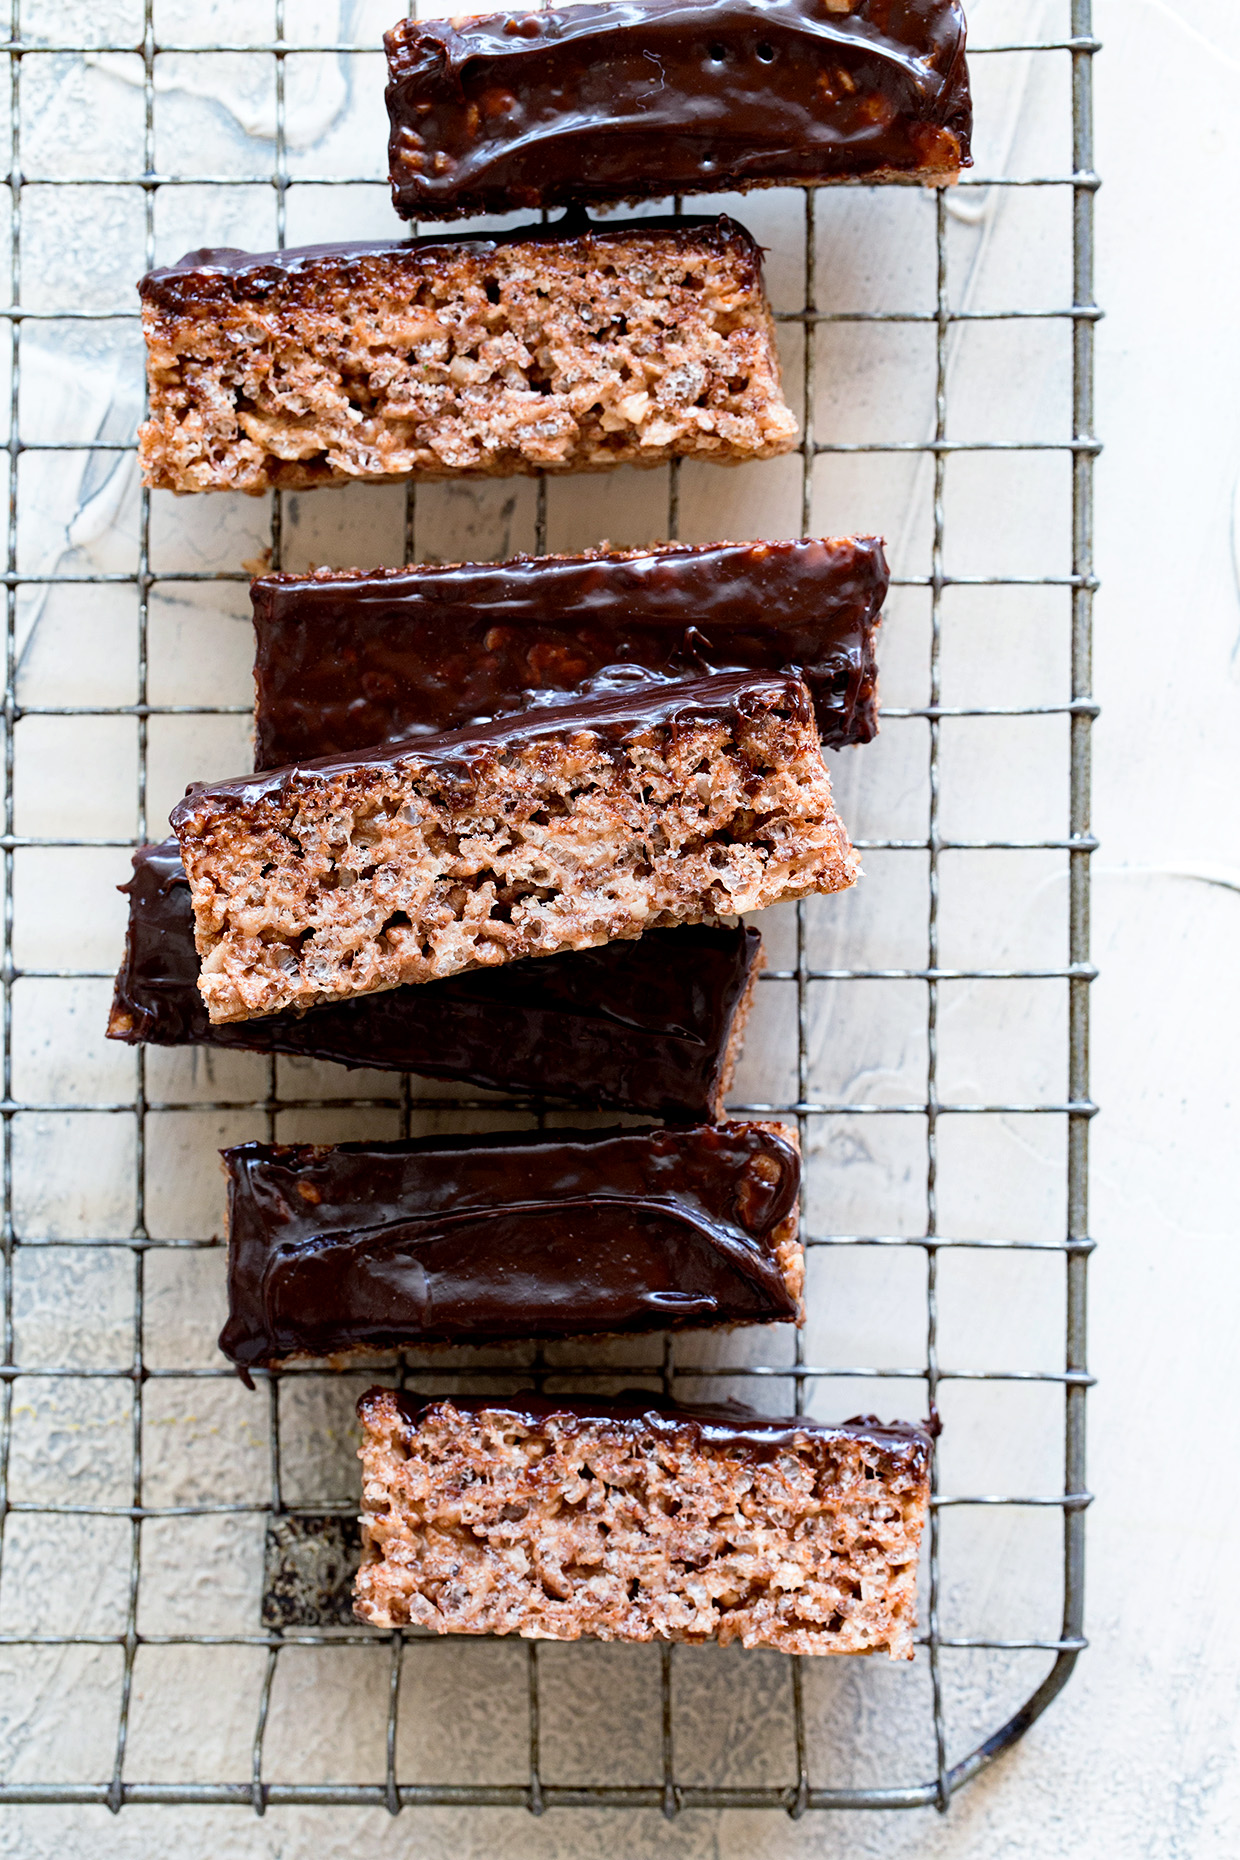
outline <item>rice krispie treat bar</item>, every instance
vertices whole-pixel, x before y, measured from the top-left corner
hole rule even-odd
[[[619,201],[794,183],[911,180],[931,184],[951,183],[970,159],[971,110],[961,0],[591,0],[552,11],[398,22],[387,34],[390,173],[396,210],[410,220],[552,207],[577,201]]]
[[[769,1419],[740,1406],[665,1409],[644,1395],[618,1402],[534,1396],[431,1399],[378,1387],[362,1398],[363,1556],[355,1587],[356,1615],[377,1627],[413,1625],[438,1633],[518,1634],[529,1638],[738,1642],[798,1654],[887,1652],[894,1660],[912,1658],[918,1551],[929,1502],[930,1439],[921,1428],[862,1419],[834,1427],[804,1418]]]
[[[229,1179],[228,1319],[219,1346],[243,1371],[300,1357],[341,1358],[413,1346],[798,1320],[803,1277],[797,1210],[800,1169],[796,1133],[777,1124],[737,1122],[676,1129],[505,1133],[338,1146],[245,1144],[222,1152]]]
[[[497,1090],[535,1093],[681,1121],[717,1120],[731,1084],[763,958],[760,932],[742,924],[703,924],[647,932],[641,939],[463,973],[428,987],[410,986],[263,1019],[212,1025],[201,994],[190,892],[176,839],[136,849],[128,884],[129,914],[123,961],[117,975],[107,1035],[131,1044],[206,1045],[325,1059],[350,1067],[413,1072]]]
[[[772,321],[763,289],[760,252],[749,234],[730,220],[653,220],[597,228],[583,219],[501,233],[308,248],[255,255],[230,249],[197,251],[141,280],[150,410],[138,438],[145,484],[178,492],[303,488],[330,483],[594,470],[688,456],[731,464],[783,454],[796,440],[796,423],[783,398]]]
[[[797,678],[722,674],[677,685],[647,684],[584,704],[532,711],[436,738],[191,789],[172,815],[193,897],[202,995],[215,1022],[236,1021],[451,975],[463,970],[636,937],[649,928],[711,919],[853,884],[859,863],[834,808],[808,692]]]
[[[577,692],[622,664],[674,679],[716,670],[797,671],[812,693],[821,738],[830,748],[870,741],[877,731],[875,640],[889,579],[881,541],[865,537],[684,545],[481,563],[261,576],[251,586],[255,628],[256,768],[268,768],[447,729]]]

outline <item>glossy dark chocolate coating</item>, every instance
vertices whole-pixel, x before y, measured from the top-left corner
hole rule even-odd
[[[420,734],[444,731],[579,692],[614,666],[640,667],[661,678],[683,678],[718,670],[798,671],[810,689],[823,742],[833,747],[870,741],[877,730],[874,637],[889,580],[881,541],[863,538],[686,546],[579,557],[518,558],[503,563],[259,577],[252,585],[256,646],[256,768],[265,769]]]
[[[269,801],[288,806],[300,786],[339,780],[360,786],[415,763],[418,779],[432,780],[455,807],[454,790],[459,790],[462,806],[471,804],[479,775],[500,755],[544,739],[588,735],[609,748],[619,749],[655,729],[678,730],[713,721],[735,731],[752,718],[775,710],[807,724],[813,716],[807,687],[796,675],[728,673],[668,683],[634,668],[630,678],[598,693],[544,707],[534,707],[428,737],[418,737],[210,783],[191,783],[169,817],[175,832],[197,833],[208,817],[248,811]]]
[[[519,1424],[537,1432],[553,1417],[561,1429],[576,1422],[619,1430],[638,1436],[688,1437],[692,1447],[706,1446],[751,1458],[771,1459],[802,1444],[824,1444],[843,1437],[870,1443],[884,1453],[908,1460],[911,1470],[928,1470],[932,1442],[926,1428],[910,1423],[884,1423],[873,1416],[859,1416],[835,1425],[804,1416],[768,1416],[736,1401],[713,1404],[672,1403],[646,1390],[629,1390],[617,1397],[603,1399],[587,1396],[540,1396],[527,1389],[513,1396],[424,1396],[414,1391],[372,1389],[359,1399],[358,1408],[362,1415],[375,1395],[390,1392],[410,1426],[417,1427],[429,1412],[445,1402],[464,1415],[511,1414]]]
[[[438,233],[401,239],[334,242],[258,252],[233,247],[193,249],[169,266],[156,268],[142,278],[137,288],[143,301],[173,315],[200,313],[206,305],[272,303],[280,307],[312,307],[323,295],[358,286],[371,271],[389,279],[394,264],[417,274],[465,256],[484,264],[496,250],[516,245],[573,245],[582,240],[593,250],[639,238],[700,251],[713,248],[752,269],[755,284],[760,274],[761,250],[746,229],[726,215],[703,216],[681,215],[655,216],[635,221],[591,222],[583,211],[549,224],[540,222],[487,232]]]
[[[189,890],[175,840],[137,849],[132,880],[122,888],[131,901],[125,956],[116,984],[110,1037],[164,1045],[198,1044],[326,1059],[349,1066],[414,1072],[495,1089],[547,1094],[679,1120],[715,1117],[733,1019],[761,955],[761,936],[753,928],[705,925],[649,932],[640,940],[470,972],[438,982],[387,991],[297,1014],[212,1026],[197,986],[199,968]]]
[[[250,1368],[294,1355],[322,1356],[430,1342],[641,1331],[677,1325],[790,1320],[797,1312],[773,1253],[776,1231],[795,1209],[801,1170],[794,1147],[765,1127],[741,1123],[646,1131],[538,1132],[337,1147],[244,1145],[223,1152],[229,1175],[229,1317],[220,1346],[239,1367]]]
[[[846,11],[809,0],[588,0],[566,9],[435,21],[402,21],[385,36],[388,58],[389,163],[395,209],[409,220],[553,207],[579,201],[609,202],[773,184],[909,175],[947,178],[968,161],[971,121],[963,10],[958,0],[854,0]]]

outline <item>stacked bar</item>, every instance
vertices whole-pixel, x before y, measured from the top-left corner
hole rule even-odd
[[[704,546],[679,545],[561,557],[519,557],[502,563],[265,575],[251,584],[256,644],[256,768],[265,769],[441,731],[589,692],[639,670],[668,681],[728,670],[774,672],[795,668],[811,692],[821,741],[831,748],[871,741],[877,731],[875,639],[889,580],[882,544],[877,538],[809,539]]]
[[[175,839],[135,851],[133,878],[120,888],[130,899],[126,943],[107,1031],[111,1039],[168,1046],[196,1044],[328,1060],[350,1067],[412,1072],[492,1089],[548,1095],[681,1121],[717,1120],[732,1080],[762,963],[762,936],[744,925],[695,925],[578,953],[466,972],[430,987],[408,987],[343,1001],[302,1016],[294,1013],[213,1025],[201,994],[189,888]]]
[[[194,788],[172,813],[193,900],[202,992],[213,1022],[243,1020],[530,957],[588,948],[668,924],[691,923],[853,884],[860,866],[834,809],[807,689],[798,679],[725,674],[682,684],[656,685],[345,757]]]

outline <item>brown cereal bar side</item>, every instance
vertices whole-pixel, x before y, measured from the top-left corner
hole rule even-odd
[[[930,1442],[923,1429],[864,1420],[833,1427],[802,1418],[774,1421],[737,1407],[663,1410],[640,1397],[611,1404],[575,1398],[460,1398],[426,1401],[390,1389],[373,1389],[358,1403],[363,1429],[363,1555],[355,1589],[355,1611],[361,1620],[384,1628],[412,1625],[441,1634],[516,1634],[531,1638],[738,1643],[799,1654],[887,1652],[894,1660],[913,1656],[918,1551],[928,1507]]]
[[[229,250],[196,252],[141,281],[151,413],[138,436],[144,483],[177,492],[303,488],[324,484],[602,470],[628,462],[649,467],[679,456],[734,463],[782,454],[794,443],[797,425],[783,398],[771,315],[763,290],[759,249],[743,228],[723,219],[618,227],[529,228],[495,237],[435,238],[253,255]]]
[[[393,748],[193,789],[173,812],[195,914],[201,992],[214,1022],[229,1022],[435,979],[470,969],[635,937],[648,928],[739,914],[795,897],[847,888],[860,865],[834,808],[808,691],[797,678],[720,675],[517,717]]]

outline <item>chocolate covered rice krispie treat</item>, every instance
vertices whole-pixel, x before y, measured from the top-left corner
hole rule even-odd
[[[918,1553],[929,1502],[930,1437],[920,1428],[862,1418],[834,1427],[802,1417],[772,1420],[733,1403],[711,1408],[665,1408],[644,1394],[612,1403],[584,1397],[428,1398],[378,1387],[362,1398],[363,1555],[354,1593],[358,1618],[383,1628],[414,1625],[435,1633],[516,1634],[529,1638],[733,1642],[798,1654],[887,1652],[893,1660],[912,1658]]]
[[[718,1120],[732,1082],[763,958],[761,934],[745,924],[702,924],[650,931],[637,940],[461,973],[429,987],[409,986],[340,1001],[304,1015],[291,1011],[267,1018],[213,1025],[198,987],[199,970],[190,895],[177,841],[137,848],[128,884],[129,913],[124,954],[117,974],[106,1036],[132,1044],[205,1045],[324,1059],[350,1067],[413,1072],[497,1090],[533,1093],[681,1121]]]
[[[670,681],[721,670],[796,671],[811,691],[822,741],[829,747],[866,743],[877,733],[877,635],[889,579],[882,541],[871,536],[662,545],[568,556],[520,556],[500,563],[419,564],[397,569],[283,572],[260,576],[251,585],[255,632],[255,767],[262,769],[457,727],[525,707],[586,693],[617,666],[636,666]]]
[[[305,248],[256,255],[229,249],[196,251],[141,281],[151,414],[138,435],[144,483],[178,492],[302,488],[331,483],[585,471],[689,457],[732,463],[780,455],[794,443],[797,425],[783,398],[772,321],[763,289],[759,249],[745,229],[722,217],[593,227],[583,219],[498,233]]]
[[[646,684],[580,705],[531,710],[469,730],[192,789],[172,814],[194,903],[201,992],[214,1022],[236,1021],[448,976],[463,970],[636,937],[648,928],[701,921],[852,885],[860,866],[833,805],[809,693],[796,678],[724,674],[681,684]]]
[[[424,1345],[800,1321],[804,1269],[798,1229],[799,1149],[795,1129],[779,1124],[737,1121],[696,1127],[498,1133],[331,1146],[247,1143],[222,1152],[229,1181],[228,1319],[219,1347],[243,1372],[301,1357],[338,1359]]]
[[[396,210],[410,220],[551,207],[571,202],[620,201],[795,183],[913,181],[934,185],[953,182],[970,160],[971,113],[962,0],[592,0],[562,8],[446,19],[402,19],[385,36],[389,67],[390,173]]]

